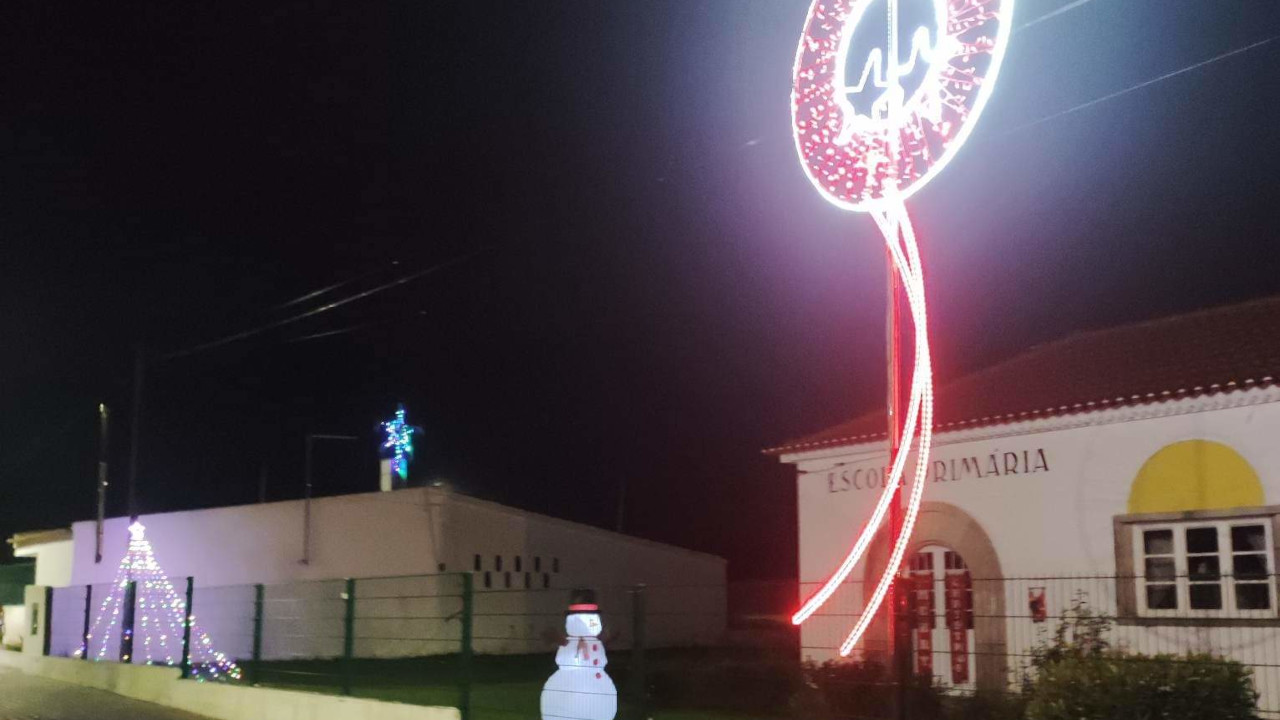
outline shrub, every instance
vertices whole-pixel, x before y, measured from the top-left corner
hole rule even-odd
[[[1256,717],[1255,706],[1257,696],[1252,687],[1250,670],[1238,662],[1201,654],[1181,656],[1160,655],[1150,656],[1107,650],[1092,654],[1063,657],[1042,666],[1030,692],[1027,716],[1029,720],[1131,719],[1138,720],[1251,720]]]
[[[718,656],[709,653],[705,656],[653,661],[647,674],[648,688],[653,706],[661,708],[708,709],[749,713],[760,715],[780,714],[786,711],[793,695],[801,689],[802,679],[798,663],[790,658],[780,658],[758,653],[747,655]]]
[[[897,688],[887,668],[878,662],[829,661],[820,665],[805,665],[805,678],[809,696],[797,698],[799,704],[809,717],[893,717]],[[907,714],[914,720],[929,720],[944,717],[942,692],[932,684],[931,678],[916,677],[909,681],[906,694]]]
[[[960,696],[947,698],[944,705],[946,709],[944,717],[950,720],[1025,720],[1027,703],[1025,694],[1017,692],[1007,692],[978,690],[975,694],[968,696]]]

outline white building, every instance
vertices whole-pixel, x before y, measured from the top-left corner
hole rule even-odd
[[[14,557],[35,562],[34,584],[38,586],[56,587],[66,585],[70,580],[72,543],[70,530],[66,529],[50,530],[19,533],[6,541],[12,546]],[[32,646],[28,641],[31,623],[34,618],[39,626],[39,616],[33,617],[28,611],[27,604],[39,604],[43,598],[43,593],[33,594],[28,590],[24,590],[3,605],[4,625],[2,644],[6,647],[21,647],[34,653],[43,646]]]
[[[725,561],[721,558],[527,512],[437,488],[414,488],[313,499],[309,547],[304,537],[306,503],[291,501],[146,515],[140,518],[159,564],[178,587],[186,576],[194,577],[194,612],[217,646],[235,658],[250,656],[255,584],[265,585],[263,655],[266,659],[341,655],[344,578],[356,578],[356,654],[367,658],[457,652],[463,574],[472,575],[474,587],[474,646],[477,652],[536,652],[546,650],[547,629],[561,626],[569,589],[581,587],[597,588],[607,622],[622,633],[617,642],[630,643],[631,588],[644,583],[650,614],[646,639],[653,646],[717,642],[725,627]],[[95,563],[95,522],[75,522],[67,546],[70,570],[54,584],[51,654],[66,655],[77,650],[83,634],[86,586],[92,586],[91,606],[105,597],[129,542],[128,517],[105,521],[103,560]]]
[[[1252,664],[1263,710],[1280,711],[1280,610],[1275,581],[1280,504],[1280,298],[1269,299],[1069,337],[938,388],[936,433],[921,513],[904,568],[918,613],[930,618],[911,630],[916,672],[933,673],[943,684],[1001,686],[1025,667],[1026,655],[1076,597],[1117,619],[1112,641],[1141,653],[1207,651]],[[770,450],[797,469],[801,595],[807,597],[843,559],[883,487],[886,450],[883,413],[873,413]],[[843,588],[801,629],[804,654],[818,661],[834,657],[886,562],[887,542],[883,532]],[[864,639],[864,652],[883,651],[887,641],[883,622]]]

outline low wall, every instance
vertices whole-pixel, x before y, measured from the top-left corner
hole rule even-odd
[[[311,720],[461,720],[457,708],[421,706],[274,689],[181,680],[176,668],[92,662],[63,658],[34,656],[13,652],[0,651],[0,666],[13,667],[26,673],[108,691],[131,698],[183,710],[219,720],[276,720],[282,718],[307,718]]]

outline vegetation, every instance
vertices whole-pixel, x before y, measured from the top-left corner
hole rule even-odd
[[[956,697],[924,680],[913,682],[906,693],[910,720],[1191,720],[1251,720],[1257,717],[1250,670],[1237,662],[1207,655],[1152,656],[1122,651],[1108,642],[1112,620],[1091,610],[1079,596],[1048,638],[1033,650],[1024,685],[1007,691]],[[780,650],[705,649],[649,650],[645,662],[645,706],[637,705],[633,660],[626,652],[611,653],[609,671],[620,691],[620,720],[752,720],[782,718],[809,720],[894,717],[895,688],[887,668],[875,662],[846,662],[802,665]],[[355,696],[420,704],[458,706],[463,678],[461,658],[454,655],[390,660],[354,660],[349,668]],[[551,656],[478,656],[473,659],[470,684],[474,720],[537,718],[541,685],[555,668]],[[339,693],[342,664],[336,660],[262,663],[257,678],[265,685]]]

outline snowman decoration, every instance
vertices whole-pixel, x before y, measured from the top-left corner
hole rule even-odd
[[[617,710],[617,691],[605,668],[607,661],[603,643],[598,639],[603,627],[594,595],[590,590],[578,590],[573,595],[565,620],[566,637],[556,652],[557,670],[544,685],[541,697],[541,715],[544,720],[613,720]]]

